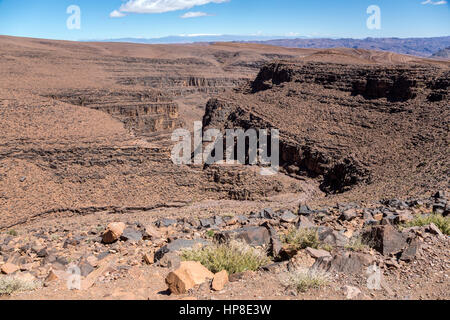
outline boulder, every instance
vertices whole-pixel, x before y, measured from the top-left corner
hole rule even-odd
[[[281,221],[284,222],[289,223],[293,223],[297,222],[297,221],[299,217],[291,212],[287,210],[285,210],[282,214],[280,218]]]
[[[307,205],[303,204],[302,203],[299,207],[298,211],[298,215],[300,215],[309,216],[313,214],[313,212]]]
[[[318,230],[319,240],[324,243],[330,245],[339,247],[343,247],[348,243],[349,239],[343,234],[337,231],[330,228],[323,227],[319,227]]]
[[[210,245],[211,243],[206,240],[202,239],[194,239],[190,240],[186,239],[177,239],[164,246],[157,251],[156,250],[155,256],[155,260],[159,260],[163,258],[167,253],[175,252],[179,251],[183,249],[187,249],[195,247],[201,247],[206,245]]]
[[[275,219],[277,215],[271,208],[266,208],[262,210],[261,209],[260,216],[264,219]]]
[[[306,229],[315,228],[316,226],[308,217],[304,216],[299,216],[296,224],[296,228],[299,229]]]
[[[372,256],[367,254],[356,252],[341,252],[334,255],[333,258],[329,257],[322,257],[316,260],[316,261],[312,267],[314,269],[318,269],[326,271],[334,271],[349,274],[359,274],[363,273],[369,265],[373,264],[375,260]]]
[[[418,253],[420,249],[420,242],[415,238],[413,239],[408,239],[408,244],[406,248],[403,251],[400,257],[400,260],[407,262],[409,262],[413,260],[416,256]]]
[[[142,240],[143,236],[141,232],[132,228],[128,227],[124,229],[123,233],[120,237],[121,240],[124,241],[136,241]]]
[[[351,208],[344,211],[339,218],[340,220],[349,221],[350,221],[358,217],[359,214],[355,208]]]
[[[6,263],[0,267],[0,269],[1,273],[6,274],[11,274],[19,270],[19,267],[12,263],[8,262]]]
[[[432,223],[426,227],[425,230],[427,232],[438,236],[439,237],[443,237],[443,234],[439,228],[433,223]]]
[[[215,291],[220,291],[224,289],[225,285],[229,282],[229,279],[228,272],[225,270],[222,271],[215,274],[212,283],[212,289]]]
[[[113,243],[119,239],[126,227],[126,225],[122,222],[113,222],[115,223],[110,223],[107,227],[106,231],[104,232],[102,237],[102,241],[107,244]]]
[[[172,226],[177,224],[177,221],[173,219],[169,219],[166,218],[162,219],[161,219],[156,222],[155,225],[159,228],[163,227],[167,227]]]
[[[386,256],[390,254],[394,254],[400,252],[407,245],[405,236],[390,225],[386,225],[382,226],[376,226],[372,227],[368,232],[363,233],[363,241],[371,245],[375,249],[382,254]]]
[[[316,249],[308,247],[305,250],[310,256],[316,259],[324,257],[331,257],[330,251],[329,253],[328,251],[321,249]]]
[[[266,228],[269,232],[270,237],[271,249],[271,253],[273,257],[278,257],[282,248],[282,244],[279,236],[276,230],[267,222],[265,222],[262,226]]]
[[[219,243],[226,243],[232,240],[239,240],[247,243],[252,246],[259,246],[270,245],[271,239],[269,232],[266,227],[260,226],[250,226],[235,230],[218,233],[215,234],[214,239]]]
[[[181,258],[179,256],[176,252],[170,252],[166,254],[158,261],[158,265],[161,267],[172,268],[177,268],[179,267],[181,262]]]
[[[166,283],[168,286],[171,293],[176,294],[184,294],[194,287],[203,283],[208,279],[214,279],[214,274],[212,273],[202,265],[198,262],[188,261],[183,261],[178,269],[174,271],[170,272],[166,278]]]
[[[148,226],[145,226],[142,236],[144,240],[150,240],[154,241],[161,238],[161,235],[159,231],[151,225],[146,225]]]
[[[155,260],[154,257],[154,253],[145,253],[143,256],[143,261],[148,265],[149,265],[153,264]]]

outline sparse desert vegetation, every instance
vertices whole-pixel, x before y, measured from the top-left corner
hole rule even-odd
[[[10,295],[16,293],[27,291],[31,291],[37,289],[42,285],[38,281],[25,279],[15,276],[0,276],[0,295]]]
[[[295,289],[298,292],[305,292],[311,289],[317,289],[323,287],[329,283],[330,277],[327,273],[319,270],[309,269],[301,269],[282,275],[283,279],[282,281],[286,287]]]
[[[225,270],[230,274],[233,274],[246,271],[255,271],[260,267],[269,263],[271,261],[263,250],[258,248],[254,248],[240,241],[233,241],[228,244],[214,245],[205,247],[198,249],[185,250],[182,254],[182,259],[188,261],[197,261],[199,262],[212,272],[215,273]]]
[[[429,225],[432,223],[438,227],[442,233],[446,235],[450,235],[450,217],[445,217],[439,214],[430,214],[426,215],[419,215],[415,217],[410,221],[406,222],[408,223],[403,224],[403,227],[417,227],[415,226],[421,227]]]

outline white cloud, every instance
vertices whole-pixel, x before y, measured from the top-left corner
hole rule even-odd
[[[447,1],[444,0],[438,1],[427,0],[420,3],[423,5],[428,5],[426,4],[437,5],[442,5],[447,4]]]
[[[117,10],[114,10],[114,11],[110,13],[110,17],[113,18],[120,18],[125,16],[125,14]]]
[[[200,6],[205,5],[211,3],[223,3],[231,0],[128,0],[127,2],[121,5],[119,11],[123,13],[147,13],[152,14],[157,13],[161,13],[180,10],[187,10],[192,8],[196,6]]]
[[[180,17],[184,19],[191,18],[202,17],[207,16],[211,16],[207,13],[203,12],[188,12],[184,14]]]

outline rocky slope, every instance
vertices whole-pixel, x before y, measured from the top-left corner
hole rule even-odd
[[[425,215],[426,219],[448,219],[448,99],[449,65],[445,61],[422,59],[385,52],[350,49],[292,49],[252,44],[227,43],[161,46],[108,43],[82,43],[0,37],[0,289],[9,290],[11,281],[35,290],[4,295],[0,291],[0,299],[115,299],[242,298],[246,299],[407,298],[448,298],[448,238],[431,222],[405,230],[403,224]],[[256,165],[177,166],[170,160],[172,130],[181,126],[191,129],[193,121],[202,119],[207,127],[277,127],[281,133],[283,171],[274,176],[261,176]],[[179,273],[180,247],[228,241],[233,236],[250,241],[252,246],[266,248],[271,262],[252,272],[230,274],[228,285],[222,273],[222,286],[204,281],[180,296],[166,290]],[[282,283],[281,275],[314,266],[332,276],[326,286],[299,293]],[[292,229],[316,231],[319,243],[298,249],[280,242]],[[382,290],[367,289],[366,263],[376,263],[385,276]],[[83,290],[69,290],[67,284],[71,263],[80,268]],[[364,235],[370,244],[362,247],[352,244]]]
[[[250,85],[213,99],[208,102],[204,120],[205,126],[224,128],[278,128],[281,133],[281,157],[283,167],[294,175],[320,176],[322,190],[331,193],[340,193],[354,189],[354,199],[373,199],[396,195],[416,195],[427,191],[434,186],[446,187],[449,167],[448,124],[445,119],[449,119],[448,91],[450,76],[448,66],[420,65],[359,65],[307,62],[277,61],[263,67],[256,78]]]

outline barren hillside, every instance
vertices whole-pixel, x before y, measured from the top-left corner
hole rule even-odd
[[[180,298],[265,299],[371,299],[448,298],[449,134],[449,62],[361,49],[296,49],[257,44],[221,43],[178,45],[151,45],[120,43],[84,43],[0,36],[0,273],[0,299],[176,299]],[[255,165],[176,165],[170,160],[172,130],[182,127],[192,129],[193,121],[202,121],[209,128],[278,128],[281,133],[281,172],[273,176],[262,176]],[[229,271],[218,290],[208,277],[202,285],[187,289],[175,275],[181,264],[181,250],[220,243],[226,246],[236,237],[264,258],[251,268]],[[300,268],[328,273],[327,284],[302,293],[279,279]],[[383,271],[382,287],[376,291],[366,288],[366,270],[371,264]],[[67,269],[74,264],[80,269],[83,287],[79,291],[66,288]],[[7,281],[36,285],[33,289],[6,295]],[[305,228],[314,235],[311,243],[297,243]],[[209,276],[212,272],[197,264]]]

